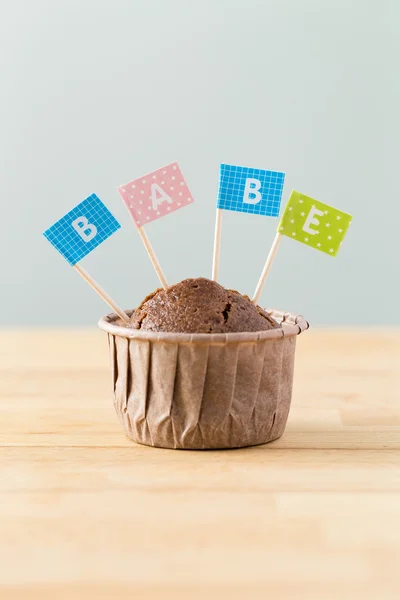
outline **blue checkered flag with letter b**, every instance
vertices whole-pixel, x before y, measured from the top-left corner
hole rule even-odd
[[[279,217],[280,206],[284,182],[285,174],[281,172],[270,171],[226,164],[220,164],[220,183],[217,204],[217,208],[266,216]]]
[[[96,194],[92,194],[74,208],[48,229],[43,234],[46,238],[62,255],[67,260],[69,264],[73,266],[109,237],[120,228],[120,225]]]

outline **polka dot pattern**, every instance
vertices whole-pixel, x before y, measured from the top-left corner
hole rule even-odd
[[[167,166],[161,168],[117,188],[133,219],[136,226],[139,227],[172,212],[190,204],[194,201],[191,193],[184,178],[177,162],[175,162]],[[144,205],[143,198],[149,199]]]
[[[324,203],[293,190],[291,194],[286,208],[279,223],[277,231],[280,233],[332,256],[336,256],[352,220],[352,216]]]

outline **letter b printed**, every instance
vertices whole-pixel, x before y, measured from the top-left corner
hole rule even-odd
[[[44,236],[57,250],[67,261],[70,265],[74,265],[87,255],[106,239],[119,229],[120,225],[96,194],[92,194],[81,202],[45,231]]]
[[[220,181],[217,204],[217,209],[229,210],[257,215],[277,217],[279,213],[281,199],[284,181],[284,173],[275,171],[270,171],[248,167],[225,164],[220,164]]]
[[[258,179],[252,178],[247,178],[245,183],[245,187],[243,199],[243,202],[247,204],[257,204],[261,201],[262,197],[261,192],[260,194],[261,183]]]
[[[90,241],[95,237],[97,233],[97,229],[95,225],[89,223],[87,217],[81,216],[74,220],[71,224],[72,226],[82,239],[86,243]]]

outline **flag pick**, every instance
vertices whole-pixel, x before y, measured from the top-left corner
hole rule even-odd
[[[281,172],[271,171],[225,164],[221,164],[216,216],[212,272],[212,280],[218,280],[222,226],[222,210],[228,210],[266,216],[278,217],[284,182],[285,174]]]
[[[44,236],[80,275],[99,295],[125,322],[129,323],[129,317],[118,305],[84,269],[77,263],[119,229],[120,225],[96,194],[92,194],[75,207],[44,232]]]
[[[167,290],[168,284],[157,257],[144,230],[144,225],[169,214],[194,202],[192,195],[177,162],[173,162],[169,165],[156,170],[117,188],[119,193],[131,216],[155,270],[163,288]]]
[[[278,225],[277,232],[252,300],[254,304],[258,303],[265,281],[277,252],[282,236],[286,236],[331,256],[336,256],[340,248],[352,220],[351,215],[298,192],[293,190],[290,196],[284,212]]]

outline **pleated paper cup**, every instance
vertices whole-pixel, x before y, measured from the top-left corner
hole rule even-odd
[[[165,448],[198,449],[236,448],[267,443],[283,435],[289,413],[292,390],[296,336],[309,327],[302,316],[274,311],[266,311],[281,324],[282,328],[265,331],[221,334],[196,334],[153,332],[132,329],[118,323],[118,316],[113,313],[99,320],[99,326],[107,332],[111,359],[115,408],[128,437],[138,443]]]

